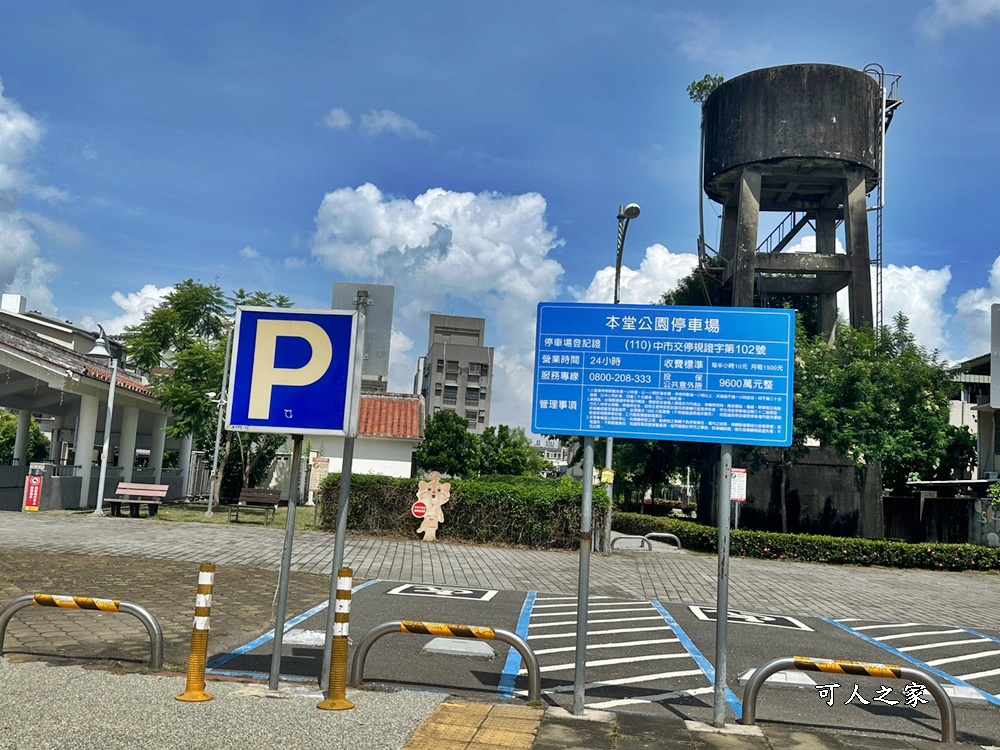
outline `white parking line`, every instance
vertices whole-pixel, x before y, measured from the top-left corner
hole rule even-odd
[[[661,654],[627,657],[614,659],[592,660],[586,661],[585,665],[587,668],[639,662],[666,660],[680,658],[690,658],[690,654],[686,652],[681,653]],[[575,662],[570,662],[540,667],[540,672],[551,672],[571,670],[575,668]],[[527,669],[521,669],[518,674],[527,674]]]
[[[931,666],[935,666],[957,662],[966,661],[994,655],[1000,654],[1000,650],[992,650],[994,651],[989,651],[946,658],[928,661],[924,662]]]
[[[655,639],[612,643],[604,644],[587,644],[587,651],[599,649],[609,649],[645,645],[655,645],[680,642],[678,638],[672,638],[668,639]],[[559,647],[544,649],[533,649],[536,656],[540,655],[564,652],[571,652],[576,650],[576,646]]]
[[[912,637],[949,634],[964,633],[968,631],[960,629],[949,629],[951,630],[931,631],[913,632],[883,636],[878,636],[872,638],[879,642],[884,641]]]
[[[967,681],[969,680],[1000,675],[1000,668],[991,670],[967,674],[957,676],[958,679]]]
[[[955,645],[960,645],[983,642],[992,642],[987,638],[976,638],[951,641],[946,641],[929,644],[925,644],[905,647],[898,647],[897,650],[903,652],[908,652],[940,648]]]
[[[604,606],[611,605],[613,606],[622,605],[643,604],[648,606],[648,601],[615,601],[595,602],[592,596],[589,601],[589,606]],[[574,610],[577,608],[575,599],[575,601],[557,604],[536,604],[533,609],[563,607],[569,607]],[[547,599],[543,601],[551,601],[553,600]]]
[[[644,675],[589,683],[585,684],[585,690],[591,690],[602,687],[635,684],[679,677],[694,676],[700,676],[704,677],[704,673],[699,669]],[[574,691],[574,685],[566,685],[542,690],[543,693],[562,693]]]
[[[642,703],[651,703],[685,697],[690,697],[712,693],[714,690],[714,686],[710,686],[685,690],[651,695],[640,698],[627,698],[586,704],[588,709],[610,709],[621,706],[634,705]]]
[[[666,630],[670,632],[671,628],[667,626],[655,627],[622,628],[592,631],[588,629],[588,636],[641,632],[643,633]],[[568,631],[563,633],[529,635],[528,640],[533,641],[546,639],[576,637],[576,631]]]
[[[657,620],[662,622],[663,618],[658,615],[645,617],[614,618],[608,619],[596,619],[588,620],[588,624],[593,623],[632,622],[646,620]],[[528,629],[550,627],[576,625],[578,623],[574,620],[544,623],[539,624],[531,623]]]
[[[637,612],[641,611],[650,612],[655,610],[647,604],[645,607],[635,607],[616,609],[606,609],[600,610],[591,614],[619,613],[626,612]],[[535,617],[550,617],[557,616],[574,615],[576,611],[570,611],[562,612],[557,612],[540,613],[532,615]]]
[[[852,628],[857,631],[862,631],[885,628],[908,627],[919,625],[921,623],[894,623],[890,624],[879,624],[856,627]]]

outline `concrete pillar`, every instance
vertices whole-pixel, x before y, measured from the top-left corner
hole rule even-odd
[[[94,445],[96,440],[98,412],[100,403],[98,398],[94,396],[84,395],[81,399],[80,413],[78,426],[74,441],[75,457],[75,464],[79,467],[76,474],[81,477],[79,508],[87,508],[89,504]]]
[[[755,262],[757,246],[760,205],[761,175],[757,169],[747,168],[742,171],[738,196],[738,208],[737,233],[735,247],[736,252],[733,285],[733,307],[753,307],[755,272]]]
[[[27,409],[20,409],[18,416],[18,420],[15,438],[13,457],[15,465],[22,466],[27,466],[27,458],[28,442],[31,419],[31,412]]]
[[[190,462],[193,443],[193,435],[186,435],[181,441],[179,451],[179,466],[181,477],[181,491],[185,497],[189,495]]]
[[[57,416],[53,418],[50,440],[49,460],[54,464],[58,464],[61,454],[62,431],[64,423],[64,417]]]
[[[817,213],[816,242],[816,250],[818,254],[834,255],[836,251],[836,214],[834,209],[828,208],[820,208]],[[818,316],[819,332],[828,339],[833,332],[837,321],[837,304],[836,293],[818,294]]]
[[[844,218],[845,222],[846,250],[850,258],[851,278],[849,289],[850,323],[855,328],[873,324],[873,310],[867,203],[864,173],[860,170],[851,170],[845,180]]]
[[[139,409],[134,406],[125,406],[123,410],[121,428],[119,452],[119,464],[122,470],[121,480],[125,482],[132,482],[133,472],[135,460],[136,438],[138,425]]]
[[[167,424],[167,414],[156,414],[154,420],[154,424],[151,437],[150,460],[150,465],[154,471],[154,475],[153,484],[161,484],[163,461],[163,455],[165,443],[165,431]]]

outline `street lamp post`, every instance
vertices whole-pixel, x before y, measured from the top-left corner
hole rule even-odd
[[[617,305],[620,301],[620,281],[623,253],[626,235],[630,221],[639,216],[641,210],[639,205],[634,202],[624,206],[620,205],[618,215],[618,233],[613,302]],[[613,500],[613,480],[605,485],[609,502],[609,511],[606,518],[604,537],[610,536],[610,513]],[[613,463],[613,437],[607,437],[606,442],[605,469],[611,470]],[[603,545],[609,550],[610,540],[606,538]]]
[[[118,362],[109,349],[107,336],[102,326],[99,327],[100,334],[88,356],[111,360],[111,375],[101,456],[95,515],[103,516],[103,500],[110,447],[110,441],[117,375],[117,368]]]
[[[213,456],[213,463],[210,478],[210,483],[208,505],[205,516],[213,517],[213,505],[217,500],[216,495],[218,484],[218,473],[219,455],[223,423],[223,412],[227,392],[229,368],[233,339],[233,327],[230,326],[228,335],[226,352],[224,360],[223,375],[221,391],[218,395],[217,426]],[[209,394],[209,398],[214,400],[212,394]]]

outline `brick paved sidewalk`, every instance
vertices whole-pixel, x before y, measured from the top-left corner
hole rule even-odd
[[[734,609],[764,613],[918,621],[991,629],[1000,621],[1000,573],[960,573],[839,566],[734,558],[731,563],[729,604]],[[275,571],[279,566],[285,530],[260,526],[175,523],[155,520],[95,518],[91,515],[61,512],[34,514],[0,513],[0,549],[83,555],[136,557],[196,564],[212,562],[221,567],[243,567]],[[373,578],[471,587],[573,594],[577,589],[578,556],[575,552],[551,551],[353,537],[348,538],[344,559],[361,581]],[[712,604],[716,597],[717,563],[715,556],[672,552],[616,551],[613,556],[593,555],[591,569],[592,594],[657,599],[666,603]],[[299,531],[295,536],[292,570],[329,578],[334,537],[328,533]]]

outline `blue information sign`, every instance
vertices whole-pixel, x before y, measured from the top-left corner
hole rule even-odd
[[[242,307],[237,310],[225,427],[230,430],[292,434],[317,434],[350,435],[356,428],[357,416],[352,413],[352,396],[355,379],[356,312],[340,310],[301,311],[277,308]]]
[[[538,308],[532,427],[536,434],[581,435],[789,447],[792,441],[795,311],[770,309],[541,303]]]

